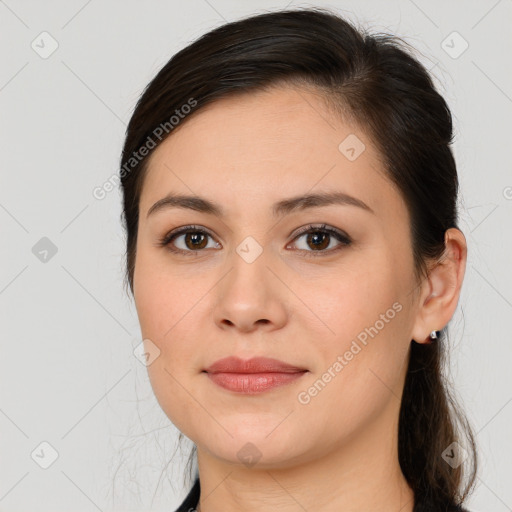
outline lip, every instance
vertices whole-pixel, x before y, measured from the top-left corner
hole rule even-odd
[[[292,382],[298,379],[303,375],[308,372],[308,370],[285,363],[276,359],[258,357],[247,360],[243,360],[236,357],[227,357],[216,362],[204,371],[213,382],[224,389],[238,393],[254,395]]]
[[[231,356],[217,361],[203,371],[211,374],[220,373],[233,373],[244,374],[267,373],[296,373],[306,371],[306,369],[291,365],[279,360],[265,357],[255,357],[247,360],[243,360],[237,357]]]

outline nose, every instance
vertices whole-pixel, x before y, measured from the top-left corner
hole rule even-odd
[[[246,333],[259,329],[263,329],[267,331],[282,328],[285,324],[289,315],[286,304],[290,304],[288,288],[284,285],[275,269],[269,265],[270,261],[266,254],[261,254],[254,260],[246,259],[235,251],[229,259],[230,269],[219,284],[215,296],[214,315],[215,325],[224,330],[235,330]]]

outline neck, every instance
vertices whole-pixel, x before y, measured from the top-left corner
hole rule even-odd
[[[351,438],[322,456],[312,457],[299,464],[261,469],[256,465],[250,468],[214,457],[197,445],[198,467],[201,485],[201,494],[197,512],[233,512],[237,511],[256,512],[275,510],[282,512],[296,512],[300,510],[314,510],[318,512],[330,512],[337,510],[356,512],[367,510],[374,512],[412,512],[414,508],[414,494],[401,471],[398,459],[397,445],[398,431],[397,422],[389,421],[389,417],[382,418],[366,428],[364,432],[355,434]]]

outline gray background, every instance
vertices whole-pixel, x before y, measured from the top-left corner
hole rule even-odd
[[[124,242],[120,219],[120,194],[115,189],[100,201],[91,192],[116,173],[126,123],[143,88],[172,54],[209,29],[244,15],[291,6],[330,6],[370,28],[397,33],[416,47],[453,111],[455,126],[455,150],[461,182],[461,226],[469,246],[467,272],[458,309],[450,325],[450,374],[477,435],[481,464],[477,488],[468,505],[472,511],[512,511],[512,439],[509,432],[512,421],[512,337],[507,326],[512,313],[512,274],[509,267],[512,242],[512,174],[509,161],[512,76],[510,68],[512,1],[356,1],[316,2],[207,0],[138,2],[131,0],[14,1],[0,1],[1,66],[0,71],[1,132],[0,243],[0,308],[2,333],[0,367],[0,511],[173,510],[184,496],[182,463],[191,443],[168,464],[176,447],[177,431],[160,409],[150,387],[146,367],[132,354],[141,337],[134,306],[122,287]],[[52,462],[52,449],[59,456],[46,470],[40,466]]]

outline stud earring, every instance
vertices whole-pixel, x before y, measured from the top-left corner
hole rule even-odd
[[[438,338],[438,331],[434,331],[436,330],[432,331],[430,335],[430,339],[433,340]]]

